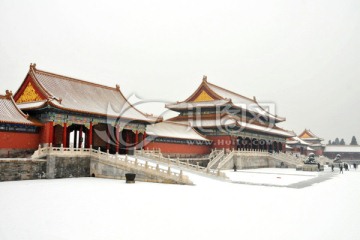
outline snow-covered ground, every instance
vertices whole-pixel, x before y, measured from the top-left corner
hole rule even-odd
[[[288,186],[292,184],[316,178],[319,174],[323,174],[323,172],[319,173],[320,172],[309,172],[297,171],[291,168],[263,168],[259,169],[239,170],[235,172],[232,170],[224,171],[231,181],[236,182],[242,183],[257,184],[269,185],[280,186]]]
[[[224,181],[219,181],[189,174],[196,186],[186,186],[137,182],[133,184],[127,184],[122,180],[114,180],[91,178],[0,182],[0,240],[96,239],[128,239],[240,239],[266,239],[309,240],[313,239],[338,240],[342,239],[353,240],[360,239],[360,171],[356,172],[352,170],[341,175],[335,172],[333,178],[305,188],[270,187],[231,183]],[[251,174],[252,182],[256,180],[256,171],[260,182],[264,180],[264,175],[286,177],[292,174],[280,169],[267,170],[255,169],[239,175]],[[281,180],[277,178],[273,181]]]

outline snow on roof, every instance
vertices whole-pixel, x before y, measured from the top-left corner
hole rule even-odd
[[[155,123],[157,124],[148,125],[146,129],[146,133],[149,135],[161,137],[173,138],[182,139],[198,140],[205,141],[210,141],[202,136],[198,133],[191,127],[189,125],[171,122],[168,122],[164,121],[166,122]]]
[[[207,86],[218,95],[221,96],[226,99],[231,99],[234,104],[243,104],[250,105],[256,103],[253,99],[248,98],[238,94],[225,89],[215,85],[208,82],[207,81]]]
[[[306,145],[310,145],[310,144],[296,136],[293,137],[289,140],[286,141],[287,144],[299,144]]]
[[[314,149],[308,146],[307,149],[309,151],[316,151]]]
[[[285,118],[280,117],[264,109],[264,107],[259,105],[259,104],[255,99],[248,98],[239,94],[207,82],[206,77],[197,89],[189,98],[182,102],[171,103],[166,105],[167,108],[175,110],[184,109],[189,109],[199,107],[211,107],[228,103],[235,107],[251,112],[257,115],[261,115],[268,118],[273,119],[277,122],[285,121]],[[217,96],[212,100],[206,101],[194,102],[194,98],[199,91],[204,92],[202,91],[210,92],[211,90],[211,95]]]
[[[28,120],[26,115],[17,107],[11,95],[4,96],[0,95],[0,122],[7,123],[14,123],[30,125],[38,125]]]
[[[323,139],[314,134],[310,129],[306,129],[298,136],[301,137],[302,139],[311,140],[323,140]]]
[[[325,148],[324,152],[335,152],[342,153],[340,152],[347,153],[360,153],[360,146],[358,145],[327,145]]]
[[[234,126],[239,126],[245,129],[256,131],[259,131],[265,133],[278,135],[287,137],[291,137],[295,135],[285,130],[278,128],[275,126],[269,127],[271,126],[263,126],[245,122],[238,120],[237,120],[232,117],[228,115],[224,116],[220,118],[210,119],[197,119],[199,118],[191,119],[182,119],[175,122],[179,122],[191,125],[191,126],[200,128],[202,127],[206,128],[209,127]]]
[[[286,144],[286,149],[290,149],[289,150],[293,149],[293,148]]]
[[[17,105],[19,108],[19,109],[23,110],[27,110],[41,107],[42,106],[46,103],[46,100],[42,100],[44,101],[30,102],[17,103]]]
[[[185,102],[180,102],[167,104],[165,105],[167,108],[174,109],[190,109],[198,107],[212,107],[221,106],[226,104],[230,102],[230,100],[225,100],[225,99],[223,100],[206,101],[198,102],[189,102],[191,103]]]
[[[47,72],[36,69],[35,65],[31,65],[29,73],[32,78],[47,96],[50,105],[66,110],[95,114],[125,118],[150,122],[156,122],[157,118],[151,115],[145,114],[138,110],[130,104],[121,92],[118,85],[114,88],[68,77]],[[39,107],[41,103],[30,103],[26,104],[22,104],[21,107],[23,109]]]
[[[286,131],[281,129],[268,126],[262,126],[249,123],[245,123],[245,122],[238,121],[238,124],[241,126],[246,128],[247,129],[254,130],[258,130],[264,132],[287,137],[291,137],[294,136],[290,133]]]

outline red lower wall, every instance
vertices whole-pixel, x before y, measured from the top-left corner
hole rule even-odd
[[[155,149],[161,149],[162,154],[163,153],[180,154],[189,154],[193,155],[199,154],[197,155],[209,154],[211,151],[211,145],[207,146],[208,145],[191,145],[185,144],[165,143],[155,142],[151,142],[146,144],[145,149],[150,149],[148,150]]]
[[[38,133],[29,133],[9,132],[0,132],[0,148],[19,149],[37,149],[39,144],[40,138],[40,134]]]

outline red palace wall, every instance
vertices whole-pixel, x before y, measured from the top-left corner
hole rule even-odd
[[[37,149],[39,144],[40,136],[38,133],[32,133],[12,132],[0,132],[0,149]]]
[[[155,142],[151,142],[146,144],[145,149],[150,149],[148,150],[155,149],[161,149],[162,154],[163,153],[180,154],[198,155],[209,154],[211,151],[211,144],[210,146],[204,145],[193,145],[183,144],[165,143]]]
[[[53,139],[53,123],[51,122],[46,122],[43,127],[40,128],[40,133],[39,131],[40,138],[40,140],[39,138],[41,144],[48,144],[52,143]]]

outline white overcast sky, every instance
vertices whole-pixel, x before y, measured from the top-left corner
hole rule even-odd
[[[255,96],[259,102],[276,102],[277,115],[286,117],[287,121],[278,126],[300,133],[304,128],[309,128],[324,139],[344,138],[348,144],[354,134],[360,141],[360,1],[342,0],[301,0],[194,1],[36,1],[0,1],[0,90],[3,94],[6,89],[16,91],[26,75],[30,63],[37,63],[37,68],[111,86],[119,84],[123,93],[128,96],[134,93],[142,99],[155,99],[163,102],[183,101],[201,84],[202,75],[207,75],[210,82],[249,97]],[[160,114],[163,110],[163,103],[145,107],[146,112]]]

